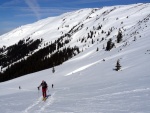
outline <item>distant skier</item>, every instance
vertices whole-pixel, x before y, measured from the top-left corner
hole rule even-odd
[[[21,86],[19,86],[19,89],[21,89]]]
[[[42,87],[43,100],[46,100],[47,94],[46,95],[47,87],[48,87],[46,81],[45,83],[44,79],[38,88],[39,91],[40,87]]]
[[[54,87],[53,83],[52,85],[52,89]]]

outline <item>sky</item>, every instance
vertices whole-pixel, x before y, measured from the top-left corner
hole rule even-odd
[[[45,18],[54,16],[58,16],[64,13],[72,11],[77,10],[84,8],[98,8],[106,6],[123,5],[133,4],[138,3],[150,3],[150,0],[0,0],[0,35],[4,34],[18,27],[23,25],[32,23]]]

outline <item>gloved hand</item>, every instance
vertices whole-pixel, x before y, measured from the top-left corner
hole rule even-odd
[[[36,87],[38,88],[39,91],[40,89],[40,87]]]

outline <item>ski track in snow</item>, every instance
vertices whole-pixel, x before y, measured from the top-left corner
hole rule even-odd
[[[46,101],[45,103],[47,103],[43,105],[45,106],[42,106],[40,110],[39,109],[38,113],[41,113],[54,102],[54,96],[56,92],[55,92],[51,95],[50,96]]]
[[[30,106],[24,111],[21,113],[28,113],[41,102],[42,98],[41,96],[39,99]]]
[[[53,94],[49,96],[47,100],[45,101],[46,102],[42,101],[42,97],[41,97],[35,102],[24,111],[21,113],[41,113],[48,107],[53,103],[54,99],[53,95],[54,97],[55,93],[55,91]],[[36,108],[41,108],[39,109]]]

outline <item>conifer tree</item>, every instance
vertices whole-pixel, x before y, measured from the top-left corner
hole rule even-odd
[[[122,34],[121,30],[118,31],[117,39],[117,43],[120,43],[121,42],[123,37]]]
[[[99,50],[98,46],[96,51],[100,51]]]
[[[110,51],[113,47],[112,39],[109,39],[108,43],[107,41],[106,51]]]
[[[54,74],[55,70],[54,66],[53,65],[52,71]]]
[[[94,40],[92,38],[92,44],[94,44]]]
[[[121,69],[120,60],[118,59],[115,67],[117,68],[114,70],[119,71]]]

